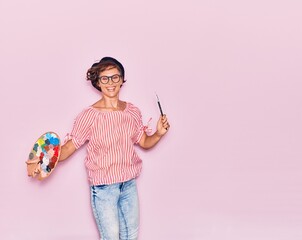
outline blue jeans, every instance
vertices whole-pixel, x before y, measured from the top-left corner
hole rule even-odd
[[[136,184],[136,180],[134,179],[125,182],[107,185],[90,186],[92,208],[97,226],[102,240],[135,240],[138,238],[139,220],[139,209],[137,189]]]

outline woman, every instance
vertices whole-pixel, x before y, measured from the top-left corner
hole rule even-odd
[[[142,124],[142,117],[139,109],[132,104],[119,99],[119,93],[124,81],[125,72],[123,65],[115,59],[110,57],[104,57],[97,63],[93,64],[91,68],[87,71],[87,80],[91,81],[92,85],[102,93],[100,100],[85,109],[77,116],[72,130],[67,141],[62,147],[59,161],[63,161],[73,154],[80,146],[87,142],[87,155],[85,159],[85,163],[91,194],[91,203],[96,223],[98,227],[101,239],[111,240],[124,239],[130,240],[137,239],[138,235],[139,221],[139,208],[136,184],[136,178],[141,174],[142,162],[135,150],[134,145],[136,144],[145,149],[149,149],[156,145],[167,132],[170,126],[166,116],[161,116],[157,123],[157,131],[152,135],[147,135],[145,132],[146,127]]]

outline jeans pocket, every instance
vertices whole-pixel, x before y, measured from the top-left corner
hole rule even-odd
[[[106,190],[108,187],[109,186],[105,184],[103,185],[99,185],[91,186],[91,192],[93,195],[94,196],[96,195],[102,191]]]
[[[94,191],[95,190],[103,190],[107,188],[108,188],[109,185],[105,184],[101,184],[103,185],[96,185],[92,187]]]

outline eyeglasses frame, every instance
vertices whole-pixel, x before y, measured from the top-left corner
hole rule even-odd
[[[110,80],[114,83],[116,83],[120,82],[120,81],[122,77],[120,74],[115,74],[111,76],[102,76],[98,77],[98,82],[102,83],[103,84],[108,84]],[[104,77],[106,77],[108,80],[105,82],[104,82],[100,79]],[[119,77],[118,81],[114,81],[113,78],[113,77],[117,76]]]

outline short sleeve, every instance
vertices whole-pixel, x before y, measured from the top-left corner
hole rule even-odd
[[[132,139],[133,143],[138,144],[140,140],[143,135],[145,130],[145,126],[143,124],[141,111],[138,108],[133,105],[131,105],[131,110],[130,110],[132,114],[135,124],[135,130]]]
[[[69,135],[69,139],[71,139],[77,149],[83,145],[86,141],[89,141],[90,137],[91,127],[95,118],[95,115],[93,111],[89,108],[84,110],[76,117],[76,118],[74,122],[72,131]]]

